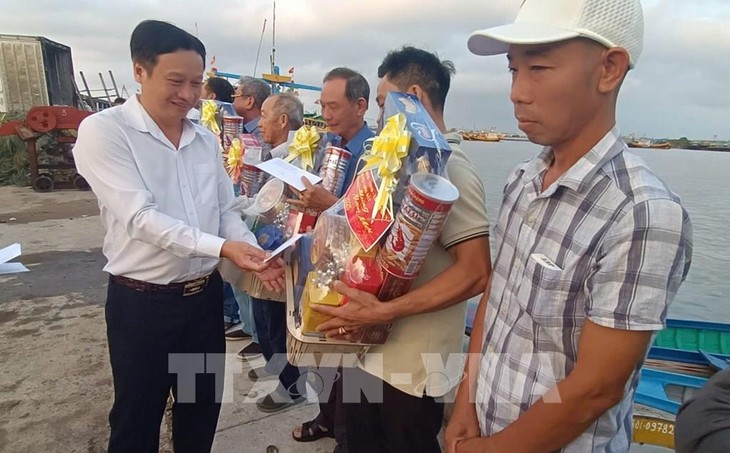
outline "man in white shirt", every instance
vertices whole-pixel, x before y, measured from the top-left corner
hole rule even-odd
[[[142,93],[129,99],[123,106],[94,114],[81,124],[74,154],[78,172],[84,175],[97,197],[106,234],[102,250],[109,261],[104,269],[110,274],[106,308],[107,334],[116,397],[109,417],[111,429],[109,452],[158,452],[160,424],[170,388],[176,400],[173,410],[173,439],[175,452],[203,452],[211,449],[220,407],[223,377],[225,344],[223,333],[222,280],[216,269],[222,256],[243,269],[253,271],[273,289],[281,288],[280,263],[267,270],[263,260],[267,257],[240,218],[240,211],[221,161],[216,136],[184,118],[200,97],[206,49],[196,37],[168,23],[145,20],[134,29],[130,43],[135,79],[141,84]]]

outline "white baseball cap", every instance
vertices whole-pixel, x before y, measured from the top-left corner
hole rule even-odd
[[[581,37],[593,40],[609,48],[617,47],[624,48],[630,57],[630,68],[634,67],[642,51],[643,31],[643,14],[640,0],[524,0],[514,23],[476,31],[468,38],[468,47],[471,52],[478,55],[493,55],[507,53],[510,44],[546,44]]]

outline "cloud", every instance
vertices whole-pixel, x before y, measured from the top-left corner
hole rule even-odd
[[[362,72],[375,90],[377,66],[388,51],[408,43],[433,51],[455,63],[457,71],[445,109],[448,126],[485,129],[493,126],[505,131],[517,130],[509,100],[509,78],[504,57],[476,57],[466,50],[466,39],[472,31],[510,21],[515,15],[521,0],[456,0],[447,2],[432,0],[376,0],[370,1],[302,0],[277,1],[276,60],[284,72],[293,65],[297,82],[319,85],[325,72],[336,66],[347,66]],[[120,87],[124,85],[130,93],[136,91],[129,60],[128,39],[132,29],[141,19],[154,18],[170,21],[199,36],[220,70],[244,74],[268,71],[272,34],[272,2],[267,0],[213,0],[205,2],[141,0],[99,2],[95,0],[64,1],[62,8],[56,0],[7,1],[0,19],[0,29],[7,34],[41,35],[72,47],[75,71],[83,70],[93,88],[101,88],[97,73],[112,70]],[[723,0],[696,0],[690,3],[673,0],[644,0],[646,22],[644,52],[635,71],[631,72],[621,92],[618,116],[623,131],[656,136],[730,137],[730,125],[726,119],[730,110],[730,95],[723,82],[730,70],[730,61],[720,50],[730,48],[730,33],[725,25],[730,19],[730,4]],[[301,92],[306,108],[312,111],[316,93]],[[268,22],[257,66],[256,57],[264,19]],[[377,113],[372,106],[368,117],[374,119]]]

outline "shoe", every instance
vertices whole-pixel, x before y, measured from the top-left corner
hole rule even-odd
[[[258,343],[251,342],[250,344],[245,347],[235,355],[240,360],[245,362],[253,360],[261,356],[262,352]]]
[[[226,331],[225,336],[226,340],[233,341],[243,340],[246,339],[250,339],[252,336],[244,332],[241,327],[240,322],[239,324],[230,329]]]
[[[227,331],[234,327],[242,325],[240,321],[236,322],[234,322],[224,321],[224,331],[228,332]]]
[[[260,367],[249,370],[248,375],[249,380],[253,382],[260,380],[265,380],[271,378],[277,377],[277,376],[267,371],[264,366]]]
[[[292,431],[292,438],[297,442],[312,442],[324,438],[335,438],[333,430],[325,428],[317,423],[317,419],[316,419],[303,423],[300,428],[300,435],[298,438],[295,434],[296,431]]]
[[[276,390],[260,399],[256,403],[257,408],[262,412],[271,413],[280,411],[304,401],[306,399],[302,396],[292,398],[288,395],[283,395]]]

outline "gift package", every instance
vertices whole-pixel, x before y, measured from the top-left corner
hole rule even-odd
[[[245,135],[240,135],[244,150],[240,173],[241,185],[241,193],[250,197],[255,194],[254,202],[246,211],[250,228],[262,249],[269,251],[276,249],[296,233],[311,230],[319,213],[307,210],[301,212],[286,201],[296,196],[283,181],[272,177],[259,188],[258,183],[263,180],[263,172],[254,164],[261,162],[261,147],[256,148],[254,143],[247,145],[244,139]],[[328,150],[336,149],[330,145],[335,141],[329,134],[321,134],[314,128],[305,126],[296,131],[287,146],[288,152],[285,161],[311,173],[315,173],[325,162],[331,162],[336,165],[343,165],[334,159],[326,160]],[[285,297],[283,293],[274,294],[265,291],[256,277],[252,275],[244,280],[243,290],[255,297],[284,301]],[[329,186],[324,188],[339,196],[333,189],[338,189],[338,173],[330,172]],[[233,139],[232,151],[238,146],[237,140]],[[251,178],[255,171],[260,173],[255,174],[256,178]],[[340,191],[344,181],[339,183]],[[229,151],[229,163],[231,158],[231,151]]]
[[[339,280],[351,287],[367,292],[386,302],[407,293],[418,274],[429,251],[438,238],[452,205],[459,198],[458,190],[446,177],[446,164],[451,151],[447,142],[416,97],[402,93],[389,93],[384,108],[386,121],[380,134],[370,143],[363,156],[364,165],[339,202],[321,214],[311,235],[311,249],[298,259],[298,278],[295,289],[294,316],[302,335],[323,336],[316,328],[329,318],[312,309],[316,305],[340,306],[347,303],[347,299],[333,289],[333,284]],[[360,331],[355,341],[367,344],[382,344],[387,338],[391,326],[374,326]],[[342,155],[336,149],[330,154],[334,168]]]

